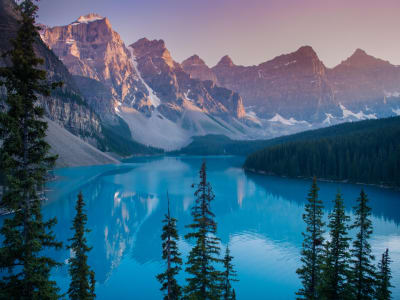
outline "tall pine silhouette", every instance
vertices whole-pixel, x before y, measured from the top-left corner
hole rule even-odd
[[[71,243],[67,248],[72,250],[73,254],[69,261],[69,273],[71,277],[71,280],[68,292],[70,299],[77,300],[90,300],[95,298],[94,287],[95,289],[94,271],[90,269],[87,263],[88,258],[87,254],[92,248],[88,246],[85,234],[91,231],[86,229],[87,217],[84,211],[85,204],[83,198],[82,193],[79,193],[75,207],[76,211],[76,215],[73,221],[73,225],[71,229],[74,231],[73,237],[69,239]]]
[[[302,245],[301,258],[302,266],[296,271],[300,278],[301,279],[302,287],[296,294],[302,299],[319,299],[317,288],[320,284],[321,266],[323,254],[323,228],[324,224],[322,220],[323,214],[323,207],[322,202],[318,197],[318,189],[316,178],[314,177],[310,191],[308,195],[307,202],[305,206],[305,214],[303,214],[303,219],[306,224],[306,230],[303,234],[304,240]]]
[[[216,236],[217,226],[210,206],[214,196],[211,185],[207,180],[206,164],[204,161],[200,170],[200,182],[197,186],[195,193],[196,200],[191,213],[193,217],[193,223],[187,226],[191,231],[184,238],[194,240],[195,244],[189,253],[186,271],[190,276],[187,280],[188,284],[185,288],[185,296],[189,299],[219,299],[221,294],[221,272],[215,268],[216,264],[222,262],[218,257],[220,253],[219,240]]]
[[[164,300],[175,300],[180,299],[182,294],[182,290],[177,281],[175,277],[179,272],[181,270],[182,260],[178,249],[177,242],[179,239],[178,233],[176,228],[176,224],[177,220],[171,217],[170,210],[170,201],[167,193],[168,205],[168,210],[163,221],[164,224],[162,233],[161,238],[163,242],[162,245],[162,257],[166,262],[167,267],[165,271],[157,276],[157,278],[162,285],[161,290],[165,292]]]
[[[50,85],[46,83],[46,72],[38,68],[44,61],[37,57],[34,50],[34,44],[39,38],[38,27],[34,25],[38,7],[32,1],[27,0],[14,4],[20,17],[19,28],[15,38],[11,41],[12,49],[4,55],[9,58],[10,66],[0,68],[1,85],[5,86],[6,92],[4,111],[0,112],[0,137],[3,141],[0,160],[1,170],[5,175],[5,192],[1,200],[0,206],[13,213],[13,217],[6,218],[0,231],[4,238],[0,252],[0,268],[9,270],[8,275],[4,276],[0,284],[0,297],[8,299],[57,299],[58,289],[54,281],[49,280],[51,269],[58,264],[53,260],[43,255],[44,248],[60,248],[62,244],[57,242],[50,228],[56,223],[56,218],[44,222],[41,212],[41,198],[40,191],[44,186],[47,172],[54,164],[56,157],[48,155],[50,146],[44,140],[46,134],[47,124],[43,120],[44,110],[37,105],[39,96],[49,96],[51,88],[58,84]]]
[[[354,291],[354,295],[353,299],[361,300],[362,299],[372,299],[374,294],[375,274],[375,268],[372,262],[375,258],[371,253],[371,247],[368,241],[372,233],[372,223],[370,219],[371,213],[371,209],[368,205],[368,199],[363,189],[361,190],[359,198],[357,200],[358,205],[354,207],[355,221],[351,227],[357,231],[356,237],[353,242],[353,247],[351,250],[352,257],[351,261],[352,265],[352,286]]]
[[[224,270],[222,273],[222,298],[225,300],[232,300],[236,299],[235,292],[233,288],[232,287],[231,283],[235,281],[239,281],[236,278],[236,271],[234,270],[232,262],[233,258],[230,254],[230,251],[228,245],[226,248],[225,255],[223,260]]]
[[[392,277],[391,272],[390,266],[391,260],[389,256],[389,251],[387,248],[386,250],[382,255],[382,257],[378,264],[377,280],[376,289],[376,297],[374,297],[378,300],[388,300],[392,299],[391,295],[391,291],[390,288],[392,287],[391,282],[390,283]]]
[[[334,206],[333,210],[329,215],[329,222],[328,227],[330,231],[330,241],[327,241],[324,256],[324,261],[322,269],[322,277],[320,289],[320,297],[323,299],[349,299],[350,291],[348,283],[350,268],[349,262],[350,262],[348,228],[348,224],[350,217],[345,214],[345,209],[343,200],[340,192],[338,192],[334,201]]]

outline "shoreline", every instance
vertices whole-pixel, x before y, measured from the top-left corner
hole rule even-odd
[[[400,187],[396,186],[384,185],[370,183],[356,182],[351,181],[347,180],[337,180],[325,178],[318,178],[317,176],[317,181],[332,183],[338,183],[351,184],[369,186],[376,187],[384,189],[388,189],[398,191],[400,191]],[[248,172],[261,175],[272,176],[291,179],[312,179],[313,177],[302,176],[290,177],[292,176],[281,175],[265,172],[267,171],[257,170],[252,168],[248,168],[242,167],[242,169],[246,172]]]

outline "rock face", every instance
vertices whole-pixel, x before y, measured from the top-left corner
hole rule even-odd
[[[207,113],[224,117],[234,117],[239,119],[245,116],[244,108],[241,97],[236,93],[228,89],[216,86],[213,82],[193,79],[186,73],[181,65],[173,60],[163,40],[156,40],[150,41],[144,38],[131,45],[132,53],[137,64],[137,68],[146,84],[151,88],[155,95],[152,100],[152,104],[156,107],[165,112],[167,117],[173,120],[179,115],[182,110],[184,102],[190,102],[202,110]]]
[[[368,112],[376,112],[377,117],[390,115],[399,108],[393,99],[400,97],[400,68],[368,55],[362,50],[358,49],[352,56],[333,69],[327,69],[310,46],[305,46],[292,53],[279,56],[271,60],[255,66],[236,66],[229,56],[224,56],[216,66],[210,68],[204,64],[195,63],[201,58],[188,58],[185,69],[194,78],[207,77],[222,86],[239,93],[243,98],[245,105],[250,107],[259,117],[270,119],[277,115],[315,123],[323,121],[329,116],[336,118],[344,118],[343,107],[351,109],[366,116]]]
[[[198,79],[203,81],[210,80],[216,83],[218,83],[216,76],[214,73],[205,63],[198,55],[194,55],[182,62],[182,66],[185,72],[189,73],[190,74],[192,78]]]
[[[182,104],[190,99],[201,109],[207,113],[219,115],[231,115],[237,118],[243,118],[245,114],[241,97],[235,93],[211,84],[205,84],[200,80],[191,79],[180,64],[173,60],[163,41],[150,41],[146,39],[142,39],[132,45],[132,54],[122,41],[118,33],[113,30],[108,19],[95,14],[90,14],[80,17],[69,25],[50,28],[46,26],[41,32],[41,37],[67,67],[71,74],[75,75],[75,79],[84,95],[89,100],[90,106],[103,115],[112,114],[114,107],[121,103],[125,106],[129,106],[149,116],[155,107],[162,106],[158,109],[169,119],[176,121],[183,109]],[[98,83],[100,83],[109,89],[110,93]],[[136,58],[133,62],[131,54]],[[150,86],[150,90],[146,86]]]
[[[382,117],[400,113],[400,68],[368,55],[359,49],[349,58],[333,69],[326,68],[311,46],[305,46],[292,53],[282,55],[256,66],[239,66],[228,56],[222,57],[218,64],[210,69],[197,54],[180,63],[174,61],[163,40],[141,39],[127,47],[116,32],[112,28],[108,19],[95,14],[80,17],[69,25],[50,28],[45,26],[41,32],[42,39],[54,53],[38,41],[38,50],[45,59],[45,66],[53,80],[62,80],[67,84],[54,103],[44,102],[50,118],[62,124],[71,132],[83,136],[94,144],[102,134],[101,127],[106,124],[111,127],[121,123],[121,117],[127,124],[134,140],[144,144],[171,150],[186,145],[194,135],[223,134],[235,139],[256,138],[265,138],[351,120]],[[3,28],[8,28],[10,23],[7,18],[3,18]],[[12,0],[0,0],[4,3]]]
[[[80,17],[69,25],[42,29],[41,36],[46,43],[59,57],[74,76],[74,79],[91,108],[101,115],[102,120],[111,123],[116,116],[126,118],[131,130],[133,138],[145,144],[164,147],[155,140],[159,133],[154,132],[154,138],[149,141],[140,131],[145,122],[148,128],[153,125],[161,131],[166,130],[171,124],[163,126],[152,116],[158,116],[172,122],[181,136],[187,136],[181,140],[184,144],[191,135],[234,132],[239,129],[226,129],[231,122],[237,127],[245,126],[252,121],[246,119],[246,115],[241,97],[236,93],[226,88],[215,85],[215,76],[211,82],[192,78],[181,65],[173,60],[163,40],[150,41],[144,38],[127,48],[116,31],[112,30],[109,20],[94,13]],[[222,125],[220,121],[228,123]],[[217,120],[212,118],[221,118]]]
[[[41,37],[45,42],[63,62],[67,67],[71,74],[90,78],[101,82],[110,89],[111,93],[115,100],[120,100],[129,103],[134,102],[137,98],[141,99],[145,90],[134,71],[132,65],[129,51],[126,48],[118,33],[112,30],[109,20],[96,14],[87,14],[89,15],[79,17],[76,21],[66,26],[59,26],[51,28],[44,28],[41,33]],[[137,89],[141,87],[142,93]]]
[[[389,98],[396,98],[400,96],[400,67],[392,65],[388,62],[369,55],[361,49],[357,49],[350,57],[337,66],[327,72],[327,77],[333,88],[335,98],[335,102],[344,104],[350,107],[361,107],[366,106],[381,106],[388,103]]]
[[[64,83],[63,88],[55,91],[51,97],[41,99],[41,103],[45,109],[47,117],[81,138],[93,145],[98,146],[98,141],[104,139],[98,116],[85,104],[77,86],[71,75],[63,64],[51,50],[39,39],[34,46],[39,56],[44,59],[44,63],[43,68],[47,70],[48,79],[53,82],[60,81]],[[15,10],[15,5],[13,1],[9,0],[0,0],[0,31],[0,53],[8,50],[11,46],[10,39],[14,37],[18,28],[18,16]],[[0,59],[0,65],[8,65],[10,62],[6,59]]]

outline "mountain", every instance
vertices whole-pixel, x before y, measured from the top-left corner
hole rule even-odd
[[[207,78],[240,94],[248,111],[254,113],[258,118],[270,120],[276,118],[290,119],[309,122],[314,126],[318,124],[324,126],[345,121],[382,117],[399,114],[400,82],[400,68],[389,63],[369,55],[359,49],[349,58],[334,68],[330,69],[325,66],[311,46],[303,46],[295,52],[279,56],[255,66],[237,66],[229,56],[225,56],[212,68],[200,63],[200,58],[185,60],[184,69],[194,78]]]
[[[96,88],[105,89],[100,87],[100,83],[108,89],[110,94],[101,101],[101,105],[93,99],[92,104],[100,114],[110,117],[114,112],[114,107],[118,102],[133,103],[140,103],[145,102],[148,95],[144,86],[138,78],[138,75],[133,68],[129,51],[125,46],[118,33],[112,30],[109,20],[96,14],[90,14],[80,17],[69,25],[52,27],[43,27],[41,34],[42,39],[48,46],[62,61],[72,75],[79,76],[78,81],[83,81],[83,78],[89,78],[96,81],[89,81],[81,82],[80,86],[96,86]]]
[[[361,49],[357,49],[350,57],[332,69],[328,70],[327,76],[333,90],[336,103],[340,103],[351,109],[356,109],[375,113],[379,116],[384,116],[386,108],[386,114],[389,107],[397,108],[398,99],[400,95],[400,67],[392,65],[388,62],[369,55]]]
[[[49,132],[57,132],[68,137],[73,134],[79,138],[81,144],[87,146],[82,146],[79,154],[87,153],[91,152],[92,146],[99,147],[107,144],[106,138],[103,133],[100,119],[96,113],[90,108],[81,95],[77,85],[68,70],[53,52],[38,38],[34,46],[36,52],[44,61],[43,68],[48,72],[48,78],[50,82],[62,81],[64,84],[62,88],[57,90],[52,93],[51,97],[41,98],[41,104],[45,109],[45,113],[49,121]],[[15,9],[15,3],[11,0],[0,0],[0,38],[2,42],[0,44],[0,52],[4,54],[11,46],[10,40],[15,36],[18,29],[18,20],[19,16]],[[99,154],[90,161],[93,163],[108,163],[115,162],[115,160],[104,155]],[[51,146],[55,148],[57,138],[53,135],[48,135],[48,141]],[[0,58],[0,66],[5,66],[10,64],[9,58]],[[70,161],[61,155],[60,158],[62,165],[68,165]],[[74,152],[69,152],[70,157],[74,156]],[[79,164],[87,164],[82,159]],[[79,153],[75,153],[77,158]]]
[[[91,108],[95,110],[106,124],[114,124],[119,116],[128,124],[133,139],[143,144],[166,149],[176,149],[190,142],[191,136],[209,134],[220,134],[243,139],[253,135],[258,124],[246,115],[240,95],[226,88],[220,87],[212,81],[205,81],[191,78],[179,63],[175,62],[162,40],[151,41],[144,38],[126,47],[118,34],[112,28],[108,19],[95,14],[80,17],[69,25],[43,28],[41,35],[42,39],[59,57],[74,77]]]
[[[316,177],[324,179],[393,186],[400,187],[400,116],[375,120],[367,120],[342,124],[312,131],[308,135],[300,134],[290,137],[278,144],[272,144],[248,156],[244,165],[246,169],[275,175],[295,177]]]
[[[182,62],[182,66],[185,72],[186,72],[191,75],[192,78],[199,79],[203,81],[210,80],[218,84],[217,78],[215,74],[198,55],[193,55],[187,59]]]
[[[400,68],[382,60],[373,57],[358,49],[352,56],[334,68],[327,68],[310,46],[304,46],[292,53],[281,55],[256,66],[239,66],[227,55],[221,58],[217,65],[211,68],[196,54],[179,63],[173,59],[163,40],[150,40],[143,38],[127,47],[107,18],[93,13],[78,18],[68,25],[51,27],[42,26],[41,39],[36,46],[38,53],[45,61],[45,67],[52,81],[62,80],[65,84],[62,89],[54,92],[51,98],[42,100],[48,117],[73,134],[101,150],[117,152],[121,155],[152,153],[164,150],[177,150],[191,143],[194,136],[223,135],[233,140],[265,139],[343,122],[377,118],[400,114]],[[13,15],[13,0],[0,0],[2,5],[1,36],[6,41],[16,30],[17,16]],[[5,42],[0,50],[5,50],[11,45]]]

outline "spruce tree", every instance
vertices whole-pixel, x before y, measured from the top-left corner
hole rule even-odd
[[[355,221],[351,228],[358,230],[357,231],[356,237],[353,242],[353,247],[351,251],[352,256],[351,260],[352,266],[351,265],[352,277],[352,287],[354,291],[353,298],[358,300],[365,299],[372,299],[374,294],[375,272],[375,268],[372,262],[375,258],[371,253],[371,247],[368,241],[372,233],[372,223],[370,219],[371,213],[371,209],[368,205],[368,199],[363,189],[362,191],[361,189],[360,196],[357,200],[358,205],[354,207],[355,213]]]
[[[236,272],[233,268],[233,266],[232,262],[233,258],[230,254],[230,251],[228,245],[226,248],[225,255],[223,260],[224,270],[222,273],[222,298],[225,300],[230,300],[235,299],[235,294],[234,290],[231,285],[231,282],[235,281],[239,281],[236,278]]]
[[[343,200],[339,191],[335,198],[333,211],[329,215],[329,222],[328,227],[330,231],[330,241],[327,241],[324,256],[324,262],[322,268],[322,277],[320,289],[320,297],[323,299],[345,299],[349,298],[349,288],[348,283],[350,268],[349,262],[350,262],[348,228],[348,224],[350,217],[346,215]]]
[[[167,300],[174,300],[181,299],[182,290],[177,281],[175,277],[179,272],[181,270],[182,260],[178,249],[177,242],[179,239],[178,233],[176,228],[176,224],[177,220],[171,217],[170,210],[170,203],[168,194],[167,193],[168,205],[168,211],[163,222],[164,223],[163,230],[161,237],[162,241],[162,258],[167,262],[167,266],[166,271],[156,276],[157,278],[162,285],[161,290],[165,292],[164,299]]]
[[[217,225],[214,220],[214,216],[210,206],[214,196],[211,185],[207,182],[206,165],[204,161],[200,170],[200,182],[197,186],[195,193],[196,200],[191,213],[193,217],[193,223],[187,226],[192,231],[185,235],[185,238],[189,240],[194,239],[195,243],[189,254],[187,264],[186,272],[192,276],[186,279],[188,283],[185,289],[185,297],[189,299],[198,299],[202,300],[209,299],[219,299],[221,294],[221,272],[215,268],[216,264],[222,262],[218,257],[220,253],[219,240],[216,236]]]
[[[89,233],[90,229],[86,229],[87,217],[84,211],[85,204],[83,198],[82,193],[79,193],[75,207],[76,211],[76,215],[73,221],[73,225],[71,228],[74,232],[73,237],[67,240],[72,243],[67,248],[72,250],[73,254],[69,261],[69,273],[71,277],[71,280],[68,292],[70,299],[77,300],[90,300],[95,298],[95,291],[94,293],[95,286],[94,271],[90,269],[87,263],[88,258],[87,253],[93,248],[88,247],[85,233]]]
[[[44,248],[60,248],[61,244],[56,241],[51,229],[56,222],[55,218],[47,221],[43,220],[41,210],[41,191],[44,186],[47,172],[54,164],[56,157],[48,155],[50,146],[44,140],[46,134],[47,124],[43,121],[44,109],[38,105],[39,96],[49,96],[50,90],[58,84],[49,85],[46,81],[46,72],[38,67],[44,62],[37,57],[34,50],[34,44],[40,37],[35,22],[37,7],[32,1],[27,0],[14,4],[20,17],[19,28],[15,37],[11,42],[12,48],[3,55],[9,59],[10,66],[0,68],[0,85],[4,86],[6,91],[3,107],[0,113],[0,139],[2,140],[0,164],[1,170],[5,176],[5,191],[1,200],[0,206],[14,214],[9,218],[5,219],[0,232],[3,236],[2,246],[0,250],[0,269],[8,269],[8,274],[2,278],[0,285],[1,297],[11,299],[58,299],[58,289],[54,281],[49,280],[52,267],[58,265],[55,261],[43,255]]]
[[[307,198],[308,202],[305,206],[305,214],[303,214],[303,219],[306,224],[306,232],[303,233],[304,240],[302,245],[301,258],[302,265],[296,272],[300,278],[302,283],[302,287],[296,294],[303,299],[319,299],[317,288],[319,286],[320,282],[321,265],[323,256],[323,228],[324,224],[322,220],[323,214],[323,207],[322,202],[318,197],[318,189],[316,178],[314,177],[310,191]]]
[[[390,267],[391,260],[389,256],[389,251],[387,248],[386,251],[382,254],[382,258],[378,264],[378,270],[376,278],[377,279],[376,290],[376,297],[374,297],[378,300],[388,300],[392,299],[391,295],[391,291],[390,289],[392,286],[390,281],[392,277]]]

